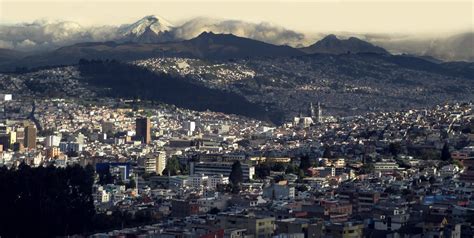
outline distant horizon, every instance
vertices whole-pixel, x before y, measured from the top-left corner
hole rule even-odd
[[[225,1],[221,2],[199,1],[160,1],[156,2],[144,1],[134,2],[130,1],[114,3],[108,0],[92,1],[43,1],[39,0],[19,1],[13,1],[8,0],[0,3],[0,25],[30,24],[36,21],[73,22],[83,27],[118,26],[135,22],[148,15],[157,15],[178,26],[190,20],[197,18],[208,18],[218,20],[233,20],[259,24],[267,23],[290,30],[307,34],[338,33],[409,35],[435,35],[439,36],[474,31],[473,13],[474,5],[472,1],[419,1],[415,2],[401,1],[386,1],[376,2],[351,0],[347,1],[311,1],[299,2],[277,1],[260,1],[256,2],[242,1]]]

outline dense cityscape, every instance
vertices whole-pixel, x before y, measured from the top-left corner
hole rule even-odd
[[[474,234],[474,29],[472,1],[362,1],[358,0],[248,1],[155,0],[151,1],[52,1],[0,1],[0,238],[62,237],[121,238],[473,238]]]
[[[0,142],[2,150],[1,165],[10,169],[23,166],[60,168],[91,165],[95,170],[91,195],[96,214],[115,216],[118,212],[128,215],[130,220],[102,233],[90,234],[94,237],[129,235],[167,237],[356,237],[369,234],[375,237],[394,235],[421,235],[458,237],[473,233],[470,229],[474,216],[474,210],[471,206],[474,180],[474,166],[471,162],[474,154],[473,135],[474,104],[470,103],[446,104],[424,109],[376,113],[347,117],[327,116],[321,104],[309,104],[307,112],[280,126],[239,116],[213,112],[197,112],[163,104],[152,108],[138,108],[135,101],[105,99],[96,105],[87,104],[73,99],[43,99],[34,101],[34,106],[27,100],[16,100],[15,95],[2,94],[4,120],[1,127]]]

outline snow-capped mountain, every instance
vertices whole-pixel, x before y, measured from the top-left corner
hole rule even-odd
[[[151,15],[145,17],[134,23],[129,25],[124,25],[119,28],[119,34],[123,37],[122,41],[128,41],[144,43],[150,43],[161,42],[172,38],[171,32],[175,27],[169,22],[161,17],[155,15]]]

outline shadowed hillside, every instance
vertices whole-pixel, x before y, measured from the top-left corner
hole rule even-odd
[[[94,61],[81,60],[79,63],[79,71],[88,83],[100,88],[104,88],[104,96],[135,98],[147,100],[154,100],[182,107],[200,111],[207,110],[242,115],[262,120],[271,120],[278,123],[279,118],[276,113],[272,115],[266,111],[263,107],[248,101],[243,97],[231,92],[221,91],[203,86],[192,82],[185,78],[174,77],[166,74],[156,74],[144,68],[137,66],[123,63],[116,61],[108,61],[92,60]]]

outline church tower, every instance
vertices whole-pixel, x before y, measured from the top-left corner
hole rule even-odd
[[[318,108],[317,119],[316,121],[320,123],[322,122],[322,109],[321,104],[322,103],[318,102]]]

